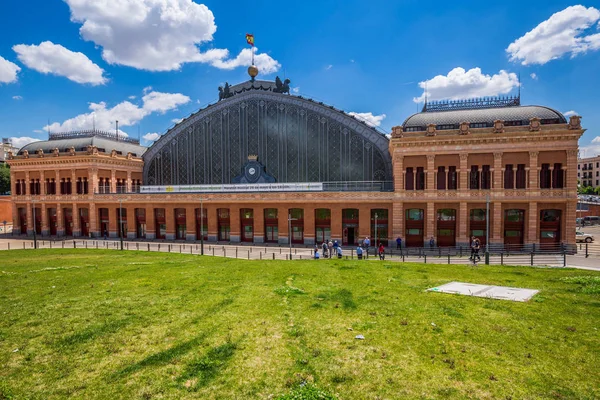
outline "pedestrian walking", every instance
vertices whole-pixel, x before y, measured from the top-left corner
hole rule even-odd
[[[402,247],[402,241],[401,237],[398,236],[396,240],[397,248],[397,249],[401,249]]]
[[[322,244],[322,250],[323,258],[327,258],[328,256],[328,245],[326,240],[324,240]]]
[[[332,258],[333,256],[333,243],[331,239],[330,239],[328,243],[329,257]]]
[[[364,239],[363,243],[365,248],[365,255],[367,259],[369,254],[370,240],[368,236]]]
[[[363,250],[361,246],[357,246],[356,253],[357,251],[357,256],[358,260],[362,260],[363,258]]]
[[[430,247],[432,249],[433,249],[435,245],[435,240],[433,236],[432,235],[429,241]]]
[[[379,246],[378,251],[380,261],[385,259],[385,249],[382,243],[380,243]]]

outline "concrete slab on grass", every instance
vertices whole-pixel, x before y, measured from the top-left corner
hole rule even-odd
[[[458,282],[451,282],[441,286],[428,289],[428,291],[464,295],[497,299],[526,302],[539,292],[539,290],[499,286],[475,284]]]

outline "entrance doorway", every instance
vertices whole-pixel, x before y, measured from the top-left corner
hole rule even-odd
[[[73,220],[72,209],[70,208],[65,208],[64,210],[63,208],[64,222],[65,236],[73,236]]]
[[[84,238],[89,236],[89,212],[87,208],[80,208],[79,211],[79,218],[81,230],[81,234]]]
[[[456,244],[456,209],[439,209],[437,212],[437,238],[438,246],[443,247],[454,247]]]
[[[342,243],[344,245],[353,245],[357,244],[357,240],[359,217],[359,209],[342,209],[342,234],[343,232]]]
[[[241,241],[244,242],[253,242],[253,209],[240,209],[241,236],[242,234]]]
[[[559,247],[561,240],[561,217],[562,213],[561,210],[554,209],[540,210],[540,247],[547,249],[553,249]]]
[[[524,242],[524,231],[525,211],[520,209],[511,209],[505,210],[504,227],[504,244],[507,249],[517,249],[521,248]]]
[[[424,209],[407,209],[406,212],[406,226],[405,237],[406,247],[423,247],[424,243]]]

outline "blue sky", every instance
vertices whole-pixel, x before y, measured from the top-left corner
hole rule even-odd
[[[114,119],[119,119],[122,130],[132,136],[152,138],[165,132],[176,120],[217,99],[217,87],[225,82],[233,84],[246,80],[249,53],[244,37],[246,32],[254,33],[261,79],[273,79],[276,75],[289,77],[295,93],[311,97],[350,112],[359,113],[386,132],[416,111],[427,80],[428,98],[460,98],[480,95],[517,94],[517,74],[521,76],[522,104],[538,104],[581,115],[586,132],[579,143],[589,156],[600,153],[600,118],[598,96],[600,85],[600,15],[598,2],[534,1],[457,1],[453,2],[419,1],[311,1],[283,3],[270,1],[128,0],[35,0],[3,2],[0,20],[0,137],[47,139],[47,122],[53,131],[97,127],[114,130]]]

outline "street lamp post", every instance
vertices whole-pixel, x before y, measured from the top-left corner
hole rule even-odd
[[[122,211],[122,199],[119,199],[119,205],[120,203],[119,212],[119,228],[120,246],[120,250],[123,250],[123,227],[122,216],[123,218]]]
[[[201,209],[200,207],[201,212],[201,216],[200,225],[201,225],[200,229],[200,233],[201,239],[200,237],[201,245],[201,255],[204,255],[204,240],[203,235],[204,237],[203,224],[203,218],[204,220],[203,211],[203,199],[201,196],[200,201]]]
[[[490,196],[491,195],[487,194],[486,199],[486,237],[485,258],[485,264],[489,266],[489,212],[490,200]]]

